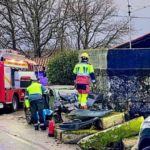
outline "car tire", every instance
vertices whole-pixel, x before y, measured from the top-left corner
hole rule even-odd
[[[52,116],[52,118],[54,118],[55,123],[59,123],[63,122],[63,121],[60,115],[57,114],[59,113],[54,113]]]
[[[15,95],[13,95],[13,97],[11,107],[12,111],[14,112],[18,110],[18,105],[19,105],[18,101],[19,101],[17,96]]]
[[[28,124],[32,124],[32,115],[30,110],[26,109],[25,110],[25,114],[26,120]]]

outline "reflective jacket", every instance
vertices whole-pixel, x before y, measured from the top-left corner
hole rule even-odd
[[[90,82],[90,77],[93,83],[94,83],[96,82],[95,77],[93,65],[90,64],[86,62],[81,62],[77,64],[76,64],[73,71],[73,77],[77,84],[89,84]]]
[[[29,101],[38,100],[42,99],[42,94],[47,92],[48,90],[40,84],[36,82],[32,82],[31,84],[27,89],[25,99],[29,99]]]

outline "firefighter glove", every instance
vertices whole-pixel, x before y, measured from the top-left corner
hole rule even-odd
[[[93,89],[97,88],[96,87],[96,84],[94,82],[93,84]]]

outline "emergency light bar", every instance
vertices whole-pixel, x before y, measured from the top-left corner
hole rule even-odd
[[[5,53],[18,54],[18,51],[17,51],[10,49],[0,49],[0,53],[6,54]]]
[[[0,58],[8,59],[6,58],[18,60],[19,59],[23,61],[24,61],[25,57],[24,55],[21,55],[18,53],[19,52],[11,49],[0,49]]]

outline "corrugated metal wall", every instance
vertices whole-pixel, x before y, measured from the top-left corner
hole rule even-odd
[[[47,69],[47,65],[49,61],[50,58],[35,58],[33,59],[39,66],[38,67],[39,71],[42,71],[42,68],[43,66],[46,67],[46,71]]]

